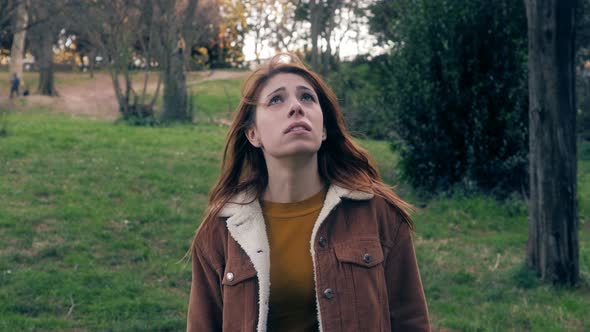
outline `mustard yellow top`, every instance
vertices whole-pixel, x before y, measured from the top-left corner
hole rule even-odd
[[[312,258],[310,252],[310,243],[313,226],[318,217],[326,195],[326,189],[303,201],[292,203],[276,203],[262,200],[261,204],[269,238],[271,267],[270,272],[270,296],[268,326],[268,331],[318,331],[318,325],[315,295],[315,287]]]

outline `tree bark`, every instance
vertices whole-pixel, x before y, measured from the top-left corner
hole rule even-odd
[[[178,48],[168,55],[167,63],[165,65],[163,69],[164,73],[164,88],[163,99],[164,103],[163,116],[163,121],[190,121],[192,118],[187,106],[187,92],[185,66],[185,50]]]
[[[91,49],[88,54],[88,65],[90,76],[90,78],[94,78],[94,70],[95,64],[96,50],[92,49]]]
[[[163,95],[164,107],[162,117],[163,121],[173,121],[190,122],[193,118],[192,110],[189,106],[186,78],[186,65],[195,37],[196,29],[194,25],[194,20],[198,2],[197,0],[188,0],[182,10],[176,13],[175,17],[170,20],[167,29],[167,38],[165,42],[163,61],[163,70],[164,90]]]
[[[574,47],[575,16],[576,0],[525,0],[528,22],[529,50],[529,125],[530,169],[529,234],[527,249],[527,263],[543,280],[558,284],[575,285],[579,279],[579,254],[577,230],[578,226],[576,175],[577,170],[575,124],[576,119],[575,96]]]
[[[49,96],[57,96],[58,94],[54,82],[53,52],[53,40],[54,36],[51,28],[47,27],[39,30],[41,42],[39,46],[39,60],[38,58],[40,72],[38,90],[39,94]]]
[[[321,3],[317,4],[317,0],[310,0],[310,13],[311,33],[312,51],[311,56],[312,68],[315,72],[319,72],[320,66],[320,57],[318,45],[318,41],[320,32],[320,22],[321,12],[320,14]]]
[[[327,77],[328,73],[333,67],[332,40],[332,35],[336,27],[335,17],[338,9],[342,16],[342,9],[343,1],[339,0],[332,0],[328,2],[328,7],[326,13],[327,19],[327,23],[325,24],[324,31],[326,43],[326,50],[323,57],[324,58],[322,68],[322,76]],[[338,52],[335,55],[336,59],[338,56]]]
[[[10,73],[16,73],[22,83],[23,81],[23,62],[25,45],[25,41],[29,16],[28,17],[28,12],[26,2],[23,0],[21,0],[16,11],[16,30],[14,34],[11,52]]]

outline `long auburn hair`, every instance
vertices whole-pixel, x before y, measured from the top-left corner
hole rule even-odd
[[[322,143],[318,153],[318,168],[321,179],[328,184],[335,184],[348,189],[372,193],[385,199],[399,211],[403,219],[413,230],[413,223],[408,213],[414,209],[411,205],[400,198],[383,182],[373,161],[365,149],[356,144],[346,130],[344,120],[335,94],[318,75],[310,70],[294,55],[287,53],[279,53],[251,73],[242,87],[240,104],[235,112],[233,120],[227,136],[222,160],[220,177],[210,193],[209,203],[199,230],[205,225],[214,221],[221,210],[235,195],[246,190],[255,192],[255,200],[261,197],[268,184],[267,168],[262,151],[250,144],[246,136],[246,130],[255,124],[256,107],[260,92],[268,80],[280,73],[289,73],[301,76],[315,89],[323,115],[323,122],[326,129],[327,137]]]

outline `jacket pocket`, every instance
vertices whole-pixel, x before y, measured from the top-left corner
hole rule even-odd
[[[368,268],[373,267],[382,263],[384,259],[383,251],[379,240],[361,240],[349,241],[336,245],[335,248],[336,255],[340,263],[349,263]]]
[[[222,281],[222,285],[227,286],[233,286],[238,284],[246,280],[256,277],[256,270],[250,262],[244,263],[234,264],[226,266],[224,275]]]
[[[355,319],[344,319],[342,326],[345,331],[382,331],[387,327],[388,313],[386,297],[387,292],[383,267],[384,255],[380,241],[376,239],[358,239],[334,245],[335,254],[339,265],[339,270],[343,272],[339,277],[341,285],[347,290],[345,298],[339,299],[352,309],[349,313]]]
[[[251,262],[249,261],[242,261],[232,262],[225,267],[224,274],[222,279],[223,317],[223,331],[255,331],[257,322],[258,304],[258,295],[257,274]]]

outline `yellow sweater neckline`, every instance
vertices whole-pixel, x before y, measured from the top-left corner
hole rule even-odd
[[[323,205],[327,191],[325,188],[319,192],[308,198],[302,201],[287,203],[279,203],[262,200],[261,205],[264,215],[272,216],[274,218],[290,218],[302,216],[315,212],[321,209]]]

